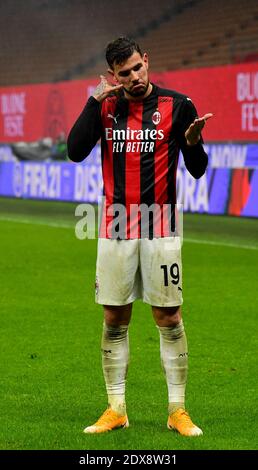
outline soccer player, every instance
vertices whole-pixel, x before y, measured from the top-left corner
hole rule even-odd
[[[190,98],[175,91],[163,89],[150,82],[148,72],[148,57],[134,40],[122,36],[106,46],[107,70],[116,84],[110,84],[103,75],[99,84],[68,135],[68,153],[71,160],[78,162],[87,157],[101,136],[102,162],[105,200],[101,230],[99,238],[96,274],[96,302],[104,306],[104,320],[102,342],[102,361],[109,406],[96,423],[83,429],[85,433],[100,433],[129,425],[126,409],[125,388],[129,354],[128,330],[134,299],[139,298],[150,305],[160,336],[160,352],[168,389],[168,428],[173,429],[185,436],[199,436],[203,431],[193,423],[185,408],[185,392],[188,364],[188,347],[181,312],[182,288],[181,247],[177,236],[173,235],[175,230],[176,176],[179,148],[182,152],[186,167],[193,177],[200,178],[206,170],[207,156],[203,148],[201,133],[207,119],[211,117],[211,112],[198,119],[196,110]],[[155,209],[146,224],[138,208],[142,206]],[[173,209],[169,212],[163,211],[156,217],[157,208]],[[125,208],[124,213],[117,216],[120,208]],[[160,230],[159,220],[164,222]]]

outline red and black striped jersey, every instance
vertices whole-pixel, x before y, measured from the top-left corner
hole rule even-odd
[[[124,207],[126,216],[124,230],[124,238],[137,238],[141,236],[141,218],[136,209],[133,217],[131,208],[143,205],[161,207],[170,205],[174,206],[176,202],[176,174],[179,152],[181,148],[187,169],[196,178],[202,176],[205,171],[208,159],[201,142],[193,146],[188,146],[184,135],[186,130],[198,115],[190,98],[175,91],[163,89],[153,84],[152,92],[147,97],[140,101],[129,100],[122,94],[107,97],[101,104],[91,96],[83,111],[71,130],[68,139],[68,153],[71,160],[76,161],[82,161],[90,152],[100,137],[101,139],[101,148],[105,203],[106,227],[111,224],[116,216],[115,211],[108,210],[111,206]],[[151,236],[153,236],[153,222],[149,221],[151,228]],[[122,221],[120,217],[120,233]]]

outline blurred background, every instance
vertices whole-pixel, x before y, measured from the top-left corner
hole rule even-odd
[[[0,27],[1,41],[0,64],[1,68],[0,85],[0,196],[96,202],[102,191],[102,180],[98,145],[84,163],[75,167],[67,164],[66,139],[68,132],[99,80],[99,74],[106,73],[107,67],[104,57],[106,43],[121,35],[128,35],[136,39],[149,55],[152,80],[161,86],[174,89],[190,96],[194,102],[200,115],[207,112],[214,112],[214,119],[206,127],[203,135],[209,157],[209,171],[199,183],[186,176],[181,161],[178,175],[178,200],[185,203],[185,211],[257,217],[258,115],[258,5],[257,0],[162,0],[155,2],[130,0],[130,2],[81,0],[29,0],[22,2],[8,0],[0,4]]]
[[[23,0],[0,0],[0,303],[1,320],[0,339],[0,416],[0,449],[257,449],[257,425],[255,419],[257,388],[257,308],[258,214],[258,0]],[[84,162],[75,165],[67,157],[66,139],[70,129],[107,68],[104,58],[105,44],[121,35],[132,36],[149,55],[151,80],[162,87],[176,90],[191,97],[200,115],[211,112],[215,115],[206,125],[203,134],[209,162],[205,175],[198,181],[193,179],[180,159],[177,175],[178,202],[184,204],[184,318],[190,346],[190,370],[187,401],[193,420],[204,429],[204,436],[190,442],[166,431],[165,424],[167,419],[165,382],[160,368],[157,332],[150,321],[148,307],[137,301],[131,328],[131,360],[128,385],[128,405],[131,426],[128,430],[101,437],[82,435],[81,430],[96,420],[106,403],[99,348],[102,326],[102,309],[94,303],[96,240],[79,241],[75,236],[75,210],[78,203],[96,203],[102,192],[102,176],[99,143]]]

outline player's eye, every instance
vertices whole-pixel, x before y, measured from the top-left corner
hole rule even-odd
[[[123,77],[129,76],[130,72],[131,71],[125,71],[123,72],[119,72],[119,74],[122,78]]]

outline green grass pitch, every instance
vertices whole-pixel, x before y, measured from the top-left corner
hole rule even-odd
[[[189,344],[189,374],[187,390],[187,407],[193,419],[204,431],[204,436],[196,438],[185,438],[167,430],[167,390],[160,364],[158,335],[149,307],[139,301],[135,302],[130,330],[130,364],[127,383],[127,403],[130,426],[127,430],[119,430],[103,435],[84,435],[82,429],[96,420],[106,407],[106,396],[101,367],[100,344],[102,325],[102,308],[94,303],[96,240],[79,241],[75,236],[74,204],[0,199],[0,255],[1,317],[0,340],[1,359],[0,416],[0,449],[123,449],[167,450],[188,449],[257,449],[257,312],[258,220],[187,214],[184,218],[184,244],[183,249],[184,295],[183,315]]]

